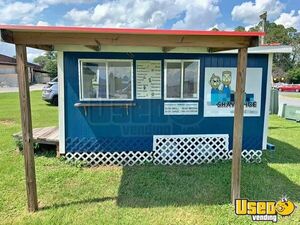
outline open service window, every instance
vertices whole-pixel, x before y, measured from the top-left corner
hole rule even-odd
[[[133,60],[123,60],[111,59],[107,60],[103,59],[79,59],[79,74],[80,100],[85,101],[91,101],[95,100],[106,101],[128,101],[133,100]]]
[[[200,60],[165,60],[164,83],[164,100],[199,100],[199,82]]]

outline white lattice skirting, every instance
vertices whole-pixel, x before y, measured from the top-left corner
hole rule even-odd
[[[207,163],[215,163],[213,162],[228,160],[232,158],[232,150],[228,151],[228,135],[224,134],[214,135],[172,135],[154,136],[153,143],[153,152],[139,151],[115,152],[99,152],[67,153],[65,156],[67,161],[76,161],[80,160],[86,162],[89,166],[106,165],[115,165],[126,166],[139,165],[148,162],[153,162],[154,164],[167,165],[191,165]],[[242,156],[246,162],[260,162],[261,160],[262,150],[242,150]]]
[[[145,151],[141,152],[137,151],[136,152],[130,151],[126,152],[112,152],[114,153],[107,152],[103,152],[93,153],[95,152],[87,153],[70,153],[70,152],[65,155],[66,159],[68,162],[81,160],[82,161],[86,162],[89,166],[106,165],[113,165],[126,166],[139,165],[147,162],[151,162],[152,161],[152,157],[151,152],[147,152]]]
[[[228,159],[228,138],[229,138],[227,134],[220,134],[216,135],[170,135],[154,136],[153,145],[154,150],[153,155],[153,164],[171,165],[176,164],[190,165],[215,162],[220,160],[224,160]]]
[[[248,163],[260,163],[261,161],[262,151],[260,150],[243,150],[241,153],[243,159]],[[228,153],[229,159],[232,159],[232,151],[231,149]]]

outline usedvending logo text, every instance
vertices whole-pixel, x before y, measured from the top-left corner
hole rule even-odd
[[[251,201],[247,199],[237,199],[235,202],[235,211],[236,215],[249,215],[251,216],[253,221],[268,221],[277,222],[278,220],[278,215],[285,216],[290,216],[294,211],[296,207],[294,203],[286,198],[282,198],[282,199],[276,202],[277,201]]]

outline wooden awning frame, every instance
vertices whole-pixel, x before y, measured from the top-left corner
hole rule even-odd
[[[237,80],[236,85],[234,119],[233,147],[231,197],[232,203],[240,197],[241,161],[241,155],[243,131],[243,119],[244,107],[243,98],[245,91],[245,86],[247,62],[247,48],[258,46],[259,37],[264,35],[264,33],[258,32],[240,32],[216,31],[166,30],[134,29],[98,28],[70,27],[49,27],[0,25],[0,32],[1,40],[16,45],[16,50],[17,68],[19,84],[19,94],[20,100],[23,143],[28,209],[31,212],[38,210],[37,192],[33,146],[30,96],[28,80],[28,76],[26,52],[26,47],[31,47],[46,50],[52,50],[55,45],[62,45],[66,44],[79,45],[84,45],[97,51],[101,50],[101,45],[130,46],[150,46],[161,47],[164,52],[175,47],[205,47],[211,52],[234,49],[238,49]]]
[[[67,45],[67,44],[88,46],[93,49],[99,49],[99,46],[104,45],[127,46],[145,46],[160,47],[164,49],[179,47],[206,47],[209,52],[213,52],[247,47],[253,47],[258,45],[259,37],[265,34],[261,32],[244,32],[222,31],[208,31],[186,30],[165,30],[143,29],[100,28],[70,27],[27,26],[0,25],[1,40],[10,43],[24,45],[34,48],[46,50],[53,50],[55,45]]]

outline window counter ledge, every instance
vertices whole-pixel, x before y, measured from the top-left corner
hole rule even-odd
[[[127,109],[127,115],[128,113],[128,109],[129,107],[133,107],[136,106],[136,103],[76,103],[75,102],[74,107],[79,108],[83,107],[84,109],[85,116],[87,116],[88,111],[87,108],[90,107],[122,107]]]

